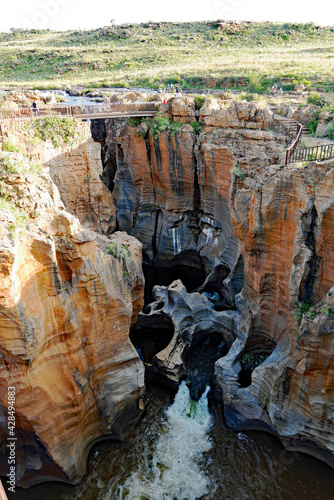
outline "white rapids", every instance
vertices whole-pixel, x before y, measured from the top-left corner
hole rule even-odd
[[[166,412],[166,421],[162,425],[161,432],[152,448],[138,465],[138,469],[129,476],[119,491],[119,498],[126,500],[195,500],[215,490],[207,474],[200,467],[203,460],[203,454],[209,450],[212,445],[207,433],[213,423],[208,408],[207,394],[210,388],[208,386],[198,402],[191,400],[186,383],[182,382],[176,395],[174,402]]]

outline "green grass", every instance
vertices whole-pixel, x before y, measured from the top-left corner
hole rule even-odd
[[[295,83],[302,82],[318,87],[333,88],[333,70],[331,65],[334,49],[334,29],[330,27],[319,27],[312,24],[243,23],[241,30],[220,31],[215,22],[198,22],[194,23],[162,23],[154,29],[145,24],[133,24],[126,26],[110,26],[94,30],[57,32],[46,30],[15,30],[10,34],[0,33],[0,86],[4,88],[19,86],[44,89],[63,88],[73,85],[82,85],[88,87],[100,87],[117,86],[125,88],[138,85],[155,88],[168,83],[178,83],[184,88],[198,88],[206,86],[205,77],[213,78],[213,85],[217,87],[225,86],[229,83],[239,85],[239,78],[245,78],[249,91],[266,92],[272,83],[282,78],[283,89],[293,88]]]

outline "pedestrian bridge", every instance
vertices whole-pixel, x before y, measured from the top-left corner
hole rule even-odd
[[[155,102],[144,102],[142,103],[105,103],[89,105],[83,105],[69,106],[59,105],[52,107],[40,107],[35,110],[31,107],[27,108],[12,109],[0,108],[0,120],[18,120],[37,119],[50,116],[67,117],[73,117],[85,119],[125,118],[147,116],[154,116],[158,111],[158,104]]]

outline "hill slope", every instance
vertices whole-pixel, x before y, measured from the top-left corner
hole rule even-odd
[[[63,88],[68,85],[103,86],[144,86],[153,87],[178,82],[184,87],[212,86],[210,87],[249,85],[256,91],[266,90],[273,80],[280,78],[287,91],[296,83],[301,82],[328,90],[333,88],[334,76],[333,64],[334,42],[334,27],[318,27],[312,23],[302,24],[251,23],[216,22],[135,24],[105,27],[97,30],[56,32],[47,30],[42,31],[13,30],[11,34],[0,33],[0,88],[19,86],[45,88],[46,84],[53,88]]]

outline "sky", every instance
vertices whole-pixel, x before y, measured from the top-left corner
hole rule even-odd
[[[223,19],[227,20],[297,22],[312,22],[316,24],[334,26],[334,0],[183,0],[95,0],[91,1],[83,0],[2,0],[0,7],[0,31],[8,31],[12,28],[49,29],[65,30],[70,29],[90,29],[110,25],[112,19],[116,24],[127,23],[137,23],[151,21],[194,21]]]

